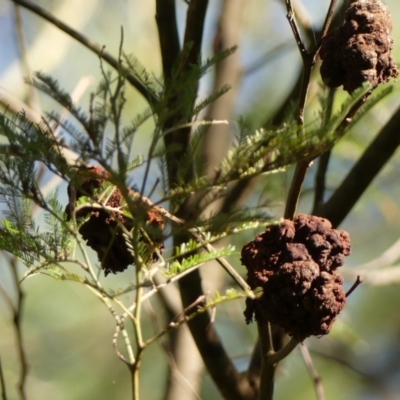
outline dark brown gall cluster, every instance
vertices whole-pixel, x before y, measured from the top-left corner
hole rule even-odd
[[[398,76],[398,69],[392,58],[391,53],[393,45],[393,40],[391,36],[392,28],[391,16],[387,7],[381,0],[360,0],[351,4],[346,12],[344,25],[329,33],[323,42],[320,51],[322,62],[320,73],[323,81],[329,88],[335,88],[343,85],[343,89],[351,93],[368,81],[374,86],[388,81]]]
[[[111,212],[97,208],[91,207],[85,207],[76,213],[76,218],[89,217],[79,228],[79,232],[90,247],[97,252],[98,258],[106,275],[111,272],[115,273],[124,271],[129,265],[134,263],[134,258],[127,246],[121,227],[122,224],[127,230],[131,230],[134,225],[133,220],[118,212]],[[74,188],[71,183],[68,186],[68,193],[70,201],[74,201],[72,198],[73,188],[75,190],[75,201],[84,195],[89,196],[94,196],[94,191],[102,186],[108,178],[108,174],[100,167],[95,166],[82,168],[78,174]],[[160,253],[163,251],[164,247],[161,236],[165,224],[162,215],[152,208],[145,211],[145,218],[147,226],[160,233],[156,239],[150,236],[158,246]],[[124,203],[124,199],[120,190],[116,187],[104,205],[113,208],[121,207]],[[69,217],[71,212],[69,203],[65,211]],[[154,261],[158,258],[153,252],[153,259]]]
[[[344,263],[344,257],[350,254],[350,239],[347,232],[333,229],[329,221],[319,217],[301,214],[293,220],[284,220],[281,224],[267,227],[266,231],[258,235],[255,240],[248,243],[242,249],[242,262],[248,270],[248,282],[252,289],[263,287],[263,294],[258,300],[248,300],[245,315],[247,323],[252,321],[254,315],[256,319],[262,318],[282,328],[296,340],[301,341],[312,335],[319,336],[328,334],[336,317],[342,310],[346,302],[342,276],[335,270]]]

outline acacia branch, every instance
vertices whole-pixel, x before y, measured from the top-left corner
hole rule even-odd
[[[40,6],[28,0],[10,0],[14,3],[19,5],[24,8],[29,10],[35,14],[46,20],[59,29],[83,45],[109,64],[113,68],[118,71],[122,71],[128,82],[142,94],[147,101],[153,103],[157,100],[151,92],[131,73],[126,69],[121,66],[118,60],[105,50],[104,46],[101,45],[75,30],[57,18],[51,13]]]

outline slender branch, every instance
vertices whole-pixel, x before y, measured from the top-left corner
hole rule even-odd
[[[117,324],[115,330],[112,341],[114,351],[119,359],[123,362],[128,365],[130,364],[128,360],[122,355],[118,349],[118,338],[121,331],[121,329],[120,325]],[[121,322],[123,322],[122,320],[121,318]]]
[[[285,0],[286,5],[287,9],[287,18],[291,28],[298,47],[299,51],[304,63],[308,60],[310,54],[306,48],[303,40],[301,36],[299,28],[298,28],[293,9],[291,0]]]
[[[284,217],[286,219],[293,219],[297,208],[301,191],[302,186],[307,172],[313,161],[304,160],[297,163],[294,174],[292,180],[288,195],[285,208]]]
[[[323,40],[328,33],[331,24],[333,19],[335,9],[337,4],[337,0],[331,0],[330,6],[327,13],[322,30],[322,34],[318,46],[316,50],[316,54],[319,50]]]
[[[134,317],[133,324],[135,333],[137,350],[135,363],[131,366],[133,393],[133,400],[139,400],[140,396],[139,387],[139,374],[141,362],[141,358],[145,345],[143,339],[141,320],[142,305],[143,287],[141,279],[144,268],[143,260],[139,255],[139,250],[138,246],[139,240],[139,230],[135,225],[134,232],[134,241],[133,239],[136,268],[136,283],[138,287],[136,291],[136,296],[135,300],[136,306],[134,312]]]
[[[7,400],[6,387],[6,385],[3,370],[2,366],[1,357],[0,358],[0,382],[1,390],[2,400]]]
[[[56,27],[61,30],[96,54],[116,70],[121,69],[118,59],[114,57],[105,50],[103,46],[90,39],[58,19],[52,14],[38,5],[28,0],[10,0],[14,3],[19,5],[24,8],[29,10],[49,22]],[[122,68],[124,74],[128,82],[134,87],[143,95],[145,99],[152,103],[158,101],[151,92],[132,74],[126,69]]]
[[[324,389],[323,387],[321,378],[318,373],[314,365],[311,357],[307,347],[302,343],[299,347],[302,357],[313,380],[317,397],[317,400],[325,400]]]

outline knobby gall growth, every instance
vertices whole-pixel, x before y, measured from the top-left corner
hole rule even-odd
[[[76,219],[84,218],[88,219],[79,227],[79,232],[90,247],[97,252],[98,258],[104,271],[106,276],[109,272],[115,273],[124,271],[129,265],[134,263],[134,257],[132,253],[128,248],[121,224],[129,231],[133,229],[134,225],[133,219],[120,212],[105,210],[88,206],[78,210],[76,213]],[[107,180],[109,175],[105,170],[98,166],[93,166],[80,169],[75,184],[70,183],[68,186],[68,194],[70,202],[65,211],[69,218],[71,216],[71,202],[75,202],[72,206],[76,206],[76,201],[82,196],[94,196],[95,190],[100,188]],[[145,224],[152,229],[149,235],[153,245],[157,245],[159,253],[163,253],[164,245],[161,238],[161,232],[165,226],[164,218],[154,209],[147,209],[144,213]],[[123,196],[120,190],[115,187],[110,195],[102,205],[112,208],[119,208],[125,204]],[[151,245],[148,240],[141,235],[140,240],[145,243],[150,247]],[[153,261],[157,261],[157,255],[154,251],[152,254]],[[136,193],[129,189],[132,196]],[[75,192],[75,200],[73,197],[73,192]],[[159,235],[153,234],[158,231]]]
[[[247,268],[248,283],[252,289],[263,287],[263,295],[255,300],[247,300],[247,307],[245,311],[246,322],[250,324],[254,315],[257,320],[261,318],[283,328],[293,338],[300,341],[311,335],[321,336],[329,333],[337,315],[342,311],[346,302],[346,296],[343,287],[343,277],[335,270],[344,264],[344,257],[350,254],[350,239],[347,232],[333,229],[329,220],[315,216],[300,214],[293,220],[283,220],[280,224],[267,227],[265,231],[257,236],[255,240],[248,243],[242,249],[242,262]]]
[[[319,53],[322,60],[320,72],[323,82],[330,88],[335,88],[343,85],[343,89],[351,93],[368,81],[374,86],[388,81],[398,76],[398,69],[392,58],[391,53],[393,45],[393,40],[391,36],[392,28],[392,19],[388,8],[379,0],[360,0],[353,3],[346,11],[344,24],[327,35],[323,42]]]

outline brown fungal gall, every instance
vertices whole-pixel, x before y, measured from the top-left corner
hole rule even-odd
[[[347,232],[333,229],[329,220],[315,216],[300,214],[293,220],[283,220],[280,224],[267,227],[265,231],[243,247],[241,260],[247,269],[248,282],[252,289],[263,287],[263,295],[257,300],[248,300],[245,315],[247,324],[252,321],[254,315],[256,319],[261,318],[281,327],[296,340],[301,341],[310,335],[320,336],[329,333],[337,315],[341,312],[346,302],[346,297],[343,287],[343,277],[335,270],[344,263],[344,257],[350,254],[350,239]]]
[[[397,66],[393,60],[391,55],[393,40],[391,36],[392,28],[392,22],[390,13],[386,5],[380,0],[360,0],[351,4],[345,15],[345,21],[343,25],[329,33],[324,39],[319,53],[322,60],[320,72],[323,81],[329,88],[335,88],[343,85],[343,89],[351,93],[368,81],[374,86],[383,83],[388,82],[390,78],[396,78],[398,74]]]
[[[121,213],[92,207],[85,207],[76,213],[76,218],[88,218],[79,228],[79,232],[88,245],[97,252],[98,258],[106,276],[111,272],[115,273],[124,271],[129,265],[134,263],[134,257],[128,248],[123,233],[121,225],[130,231],[134,226],[134,220]],[[77,173],[76,179],[68,185],[69,205],[64,209],[69,219],[71,215],[71,207],[76,207],[76,201],[82,196],[91,196],[95,195],[95,189],[99,189],[107,180],[109,176],[105,170],[97,166],[81,168]],[[165,225],[162,215],[152,208],[146,208],[142,210],[142,217],[148,229],[148,236],[156,247],[161,254],[164,247],[162,239],[162,231]],[[103,205],[112,208],[121,207],[125,202],[122,194],[119,188],[115,188]],[[149,241],[141,236],[141,241],[150,247]],[[153,261],[157,261],[157,255],[153,251],[152,256]],[[133,195],[134,191],[128,190]]]

